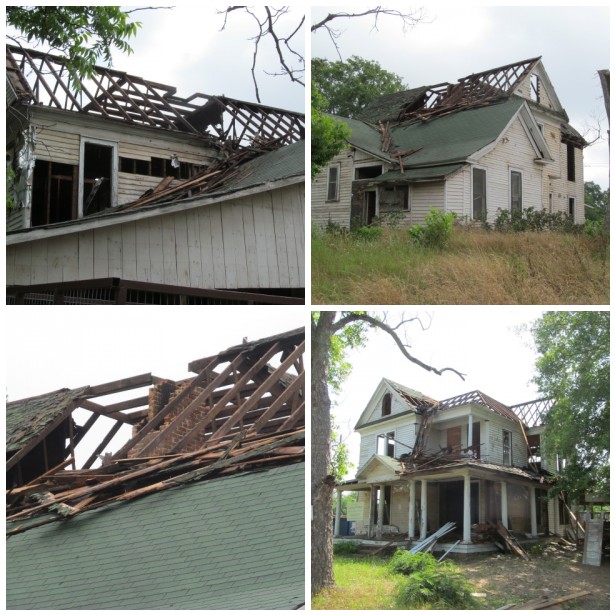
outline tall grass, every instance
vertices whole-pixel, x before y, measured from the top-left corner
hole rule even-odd
[[[605,238],[554,232],[501,233],[482,229],[457,227],[446,250],[436,250],[415,246],[403,230],[387,229],[378,240],[368,242],[346,235],[315,234],[312,240],[312,303],[317,304],[575,304],[609,304],[609,276],[608,243]]]

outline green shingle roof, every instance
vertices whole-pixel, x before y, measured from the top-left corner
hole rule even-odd
[[[305,464],[301,463],[262,471],[194,483],[152,494],[139,499],[81,513],[72,518],[29,530],[8,538],[6,550],[7,609],[292,609],[304,603],[304,480]]]
[[[66,388],[25,399],[6,403],[6,452],[18,451],[35,438],[51,423],[61,415],[68,411],[70,404],[87,390],[88,386],[70,390]]]
[[[496,140],[524,103],[522,99],[513,96],[503,102],[460,111],[428,120],[391,126],[389,130],[392,137],[390,152],[410,150],[416,151],[402,159],[406,169],[416,169],[423,167],[450,165],[463,162],[474,153]],[[346,122],[352,131],[348,141],[351,145],[382,158],[390,157],[381,151],[381,135],[374,126],[362,121],[336,118]],[[442,170],[433,172],[437,174]]]

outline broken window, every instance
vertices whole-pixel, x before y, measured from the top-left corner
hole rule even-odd
[[[382,416],[387,416],[391,414],[391,395],[390,393],[386,393],[383,398],[382,401]]]
[[[391,186],[385,186],[380,189],[379,201],[380,212],[400,210],[408,210],[408,186],[393,185]]]
[[[377,177],[382,174],[382,165],[370,165],[368,166],[355,167],[355,180],[371,179]]]
[[[502,435],[503,453],[503,465],[510,466],[512,465],[512,432],[503,429]]]
[[[381,434],[377,436],[377,453],[380,455],[385,455],[391,457],[395,457],[395,445],[394,432],[390,432],[385,434]]]
[[[327,192],[327,201],[335,201],[339,200],[339,184],[340,164],[330,165],[328,169]]]
[[[117,154],[117,144],[98,141],[83,140],[82,145],[82,150],[80,174],[82,215],[86,216],[103,210],[113,206],[116,188]]]
[[[576,202],[574,197],[569,197],[568,200],[568,214],[572,221],[576,220],[575,219],[575,206]]]
[[[71,220],[77,216],[77,201],[76,190],[78,174],[78,166],[51,162],[38,159],[35,164],[33,176],[31,226],[38,226]]]
[[[473,205],[472,216],[474,220],[485,220],[486,218],[487,207],[486,200],[486,170],[474,167],[472,171],[472,183]]]
[[[517,171],[510,171],[510,188],[511,210],[513,212],[517,211],[520,212],[522,211],[522,176],[521,172]]]
[[[567,143],[567,177],[568,181],[575,181],[575,146],[571,143]]]

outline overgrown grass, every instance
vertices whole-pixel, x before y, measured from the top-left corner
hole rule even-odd
[[[456,227],[447,249],[435,250],[415,245],[404,230],[388,229],[375,241],[368,242],[349,235],[315,233],[312,239],[312,304],[504,304],[609,304],[609,275],[608,242],[604,237],[590,237],[585,235],[555,232],[500,233],[483,229]]]

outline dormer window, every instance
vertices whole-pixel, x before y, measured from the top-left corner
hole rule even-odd
[[[383,398],[382,401],[382,416],[389,416],[391,413],[391,395],[390,393],[386,393]]]

